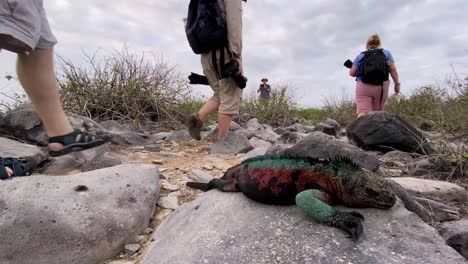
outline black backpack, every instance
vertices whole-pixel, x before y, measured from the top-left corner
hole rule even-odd
[[[364,56],[360,63],[360,73],[361,81],[367,84],[378,85],[382,85],[384,81],[389,81],[389,67],[387,63],[387,59],[384,53],[383,54],[383,49],[372,49],[367,51],[363,52]]]
[[[221,9],[217,0],[191,0],[189,5],[186,26],[186,34],[190,45],[195,54],[202,54],[207,52],[225,47],[227,44],[227,25]]]

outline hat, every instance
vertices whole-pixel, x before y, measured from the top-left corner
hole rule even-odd
[[[261,79],[262,83],[264,81],[268,82],[268,79],[266,78]]]

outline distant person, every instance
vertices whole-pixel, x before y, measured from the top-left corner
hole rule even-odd
[[[259,95],[260,99],[267,99],[267,100],[271,98],[271,88],[269,84],[266,83],[268,83],[268,79],[264,78],[261,81],[261,83],[258,90],[256,92],[261,94]]]
[[[204,122],[211,113],[218,112],[218,123],[219,129],[218,136],[218,140],[222,140],[226,138],[228,134],[230,125],[233,117],[239,113],[242,93],[246,80],[243,76],[242,57],[242,0],[201,0],[199,1],[191,1],[189,7],[189,15],[187,19],[186,31],[189,43],[196,54],[201,54],[201,62],[203,70],[213,91],[213,95],[199,111],[198,114],[191,116],[188,121],[189,134],[196,140],[201,140],[201,130]],[[210,10],[206,9],[198,9],[202,7],[210,6]],[[199,34],[201,30],[204,34]],[[213,20],[213,16],[217,16]],[[199,27],[202,23],[203,27]]]
[[[57,42],[51,31],[43,6],[43,0],[18,1],[8,2],[4,0],[0,0],[0,50],[4,49],[18,54],[17,63],[17,71],[18,79],[28,95],[45,127],[49,138],[48,150],[50,155],[54,157],[64,155],[73,151],[80,151],[98,146],[107,142],[107,138],[95,135],[89,135],[88,133],[73,129],[65,114],[60,101],[56,76],[54,70],[54,58],[53,47]],[[0,158],[0,180],[13,176],[23,176],[31,171],[35,166],[30,159]]]
[[[368,39],[366,45],[366,50],[358,55],[352,63],[348,60],[344,65],[350,68],[349,75],[356,78],[356,95],[357,113],[358,117],[362,116],[374,111],[383,111],[389,95],[389,73],[394,81],[394,87],[395,95],[400,94],[400,83],[394,59],[390,51],[382,48],[381,41],[378,35],[374,34]]]

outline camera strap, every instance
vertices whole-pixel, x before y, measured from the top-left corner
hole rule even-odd
[[[219,67],[218,69],[217,59],[216,61],[217,55],[217,50],[212,50],[212,60],[213,66],[217,75],[219,80],[223,79],[223,77],[221,73],[223,73],[225,68],[225,51],[227,52],[231,60],[233,60],[233,56],[232,53],[229,48],[228,45],[227,45],[220,49]]]

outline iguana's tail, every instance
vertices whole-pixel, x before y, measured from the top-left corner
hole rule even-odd
[[[212,183],[211,181],[208,183],[192,182],[188,182],[187,181],[186,186],[196,189],[201,190],[205,192],[210,190],[214,188],[215,187]]]
[[[207,183],[192,182],[188,182],[185,184],[189,187],[201,190],[205,192],[215,188],[223,192],[237,192],[239,191],[236,185],[234,180],[230,179],[231,180],[218,179],[216,178]]]

